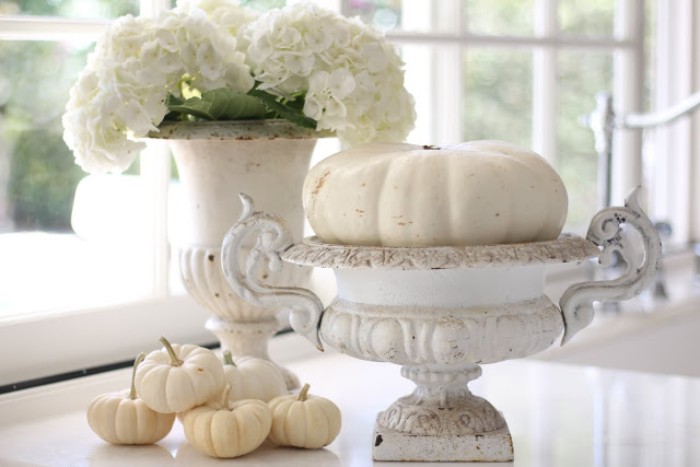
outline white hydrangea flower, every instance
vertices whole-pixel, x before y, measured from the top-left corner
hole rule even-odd
[[[176,10],[180,11],[186,14],[191,14],[198,10],[204,11],[212,22],[224,28],[234,37],[238,34],[241,28],[245,25],[253,21],[258,15],[254,10],[248,8],[242,7],[237,0],[178,0]]]
[[[348,96],[353,92],[356,86],[354,76],[345,68],[340,68],[329,73],[323,70],[315,71],[309,78],[309,84],[304,107],[304,114],[320,122],[322,119],[327,126],[339,131],[344,131],[349,124],[347,120],[348,112],[344,102]]]
[[[260,89],[285,97],[305,92],[304,113],[317,121],[317,128],[336,131],[340,139],[351,143],[404,140],[416,120],[413,99],[404,87],[403,64],[396,52],[380,33],[356,19],[348,19],[312,4],[297,4],[281,9],[273,9],[259,16],[252,10],[240,6],[237,0],[179,0],[177,7],[157,19],[122,17],[109,26],[88,59],[88,65],[72,89],[63,119],[65,141],[75,154],[76,160],[86,171],[96,173],[124,171],[144,145],[137,140],[156,130],[168,111],[165,104],[168,94],[180,95],[179,85],[185,75],[199,91],[225,88],[247,93],[258,80]]]
[[[85,170],[92,173],[121,172],[131,164],[144,145],[132,140],[145,137],[150,131],[156,131],[168,111],[165,102],[169,93],[179,95],[179,83],[185,74],[190,76],[198,89],[207,90],[225,87],[241,92],[247,92],[254,84],[243,54],[236,50],[236,38],[211,22],[204,10],[193,8],[186,13],[177,9],[165,13],[157,20],[128,16],[122,17],[109,26],[89,58],[87,66],[72,89],[63,119],[65,142],[74,153],[77,163]]]
[[[242,29],[239,35],[239,48],[244,51],[254,77],[260,83],[259,88],[280,96],[288,97],[300,91],[306,91],[304,114],[316,120],[318,129],[334,130],[344,142],[357,143],[373,141],[403,141],[415,124],[414,98],[405,90],[403,79],[403,63],[394,49],[379,32],[365,25],[358,19],[348,19],[310,3],[299,3],[287,7],[266,12]]]
[[[96,61],[91,57],[90,63],[94,66],[85,69],[71,90],[66,110],[62,118],[64,129],[64,139],[69,148],[73,150],[76,161],[85,171],[93,173],[120,172],[128,168],[144,145],[127,139],[126,134],[127,127],[123,123],[123,117],[118,116],[122,101],[117,92],[102,87]]]

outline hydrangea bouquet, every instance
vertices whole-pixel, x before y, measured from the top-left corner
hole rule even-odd
[[[120,172],[129,167],[144,144],[140,139],[155,131],[164,120],[228,120],[284,118],[304,127],[334,131],[342,141],[351,144],[372,141],[403,141],[414,125],[415,115],[412,96],[404,88],[401,58],[382,35],[355,18],[349,19],[311,4],[297,4],[260,13],[242,6],[235,0],[180,0],[175,8],[154,19],[126,16],[112,23],[98,42],[77,82],[72,88],[63,121],[65,140],[82,169],[93,173]]]

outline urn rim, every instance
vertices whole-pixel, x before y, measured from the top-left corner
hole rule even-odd
[[[238,141],[259,140],[290,139],[314,139],[334,137],[334,133],[327,130],[318,130],[302,127],[284,119],[260,119],[254,120],[204,121],[165,121],[160,124],[157,131],[148,132],[148,138],[170,140],[234,140]]]
[[[599,256],[600,250],[594,243],[575,234],[563,233],[557,240],[512,244],[466,246],[404,247],[369,246],[333,244],[325,243],[315,236],[309,237],[285,250],[280,256],[285,261],[297,265],[344,269],[389,269],[406,270],[502,267],[541,264],[578,262]]]

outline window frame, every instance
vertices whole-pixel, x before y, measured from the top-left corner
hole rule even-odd
[[[534,34],[530,36],[484,35],[468,33],[454,27],[456,15],[436,15],[439,19],[446,16],[452,19],[435,25],[439,33],[400,31],[387,31],[387,37],[398,45],[414,43],[458,46],[462,50],[472,47],[511,48],[531,48],[534,54],[533,71],[533,128],[532,132],[533,150],[540,153],[556,167],[557,151],[556,133],[547,130],[556,127],[556,115],[557,73],[556,52],[565,49],[603,50],[614,51],[614,93],[621,96],[618,108],[621,113],[638,112],[642,107],[644,36],[644,9],[637,0],[616,0],[615,27],[614,37],[590,37],[562,34],[558,28],[558,0],[534,0]],[[616,153],[619,163],[615,168],[613,179],[615,192],[626,194],[626,187],[632,188],[641,182],[641,137],[635,134],[632,138],[620,141]],[[452,142],[461,140],[461,126],[453,123],[461,120],[461,106],[452,105],[433,109],[434,127],[439,129],[432,135],[437,144],[443,140]],[[432,83],[433,95],[439,95],[441,89],[450,88],[450,83],[461,82],[462,66],[453,66],[450,74],[441,69]],[[461,3],[452,1],[432,3],[440,9]],[[452,96],[451,102],[462,102],[462,96]],[[595,96],[591,96],[591,111],[595,105]],[[636,86],[629,86],[629,80],[635,80]],[[628,166],[633,173],[629,182]],[[403,0],[403,5],[410,6],[409,0]]]
[[[169,291],[170,248],[167,237],[167,196],[171,170],[169,153],[166,146],[159,142],[149,142],[140,159],[140,174],[150,188],[147,201],[151,214],[148,235],[152,253],[150,265],[152,279],[150,296],[145,299],[112,305],[11,316],[0,320],[0,352],[14,357],[5,361],[0,378],[0,386],[57,375],[133,359],[141,350],[155,348],[161,333],[173,340],[208,345],[216,340],[205,328],[205,322],[209,315],[188,295],[171,295]],[[76,39],[97,39],[111,20],[32,16],[0,16],[0,41],[56,41]],[[140,15],[153,17],[170,7],[170,0],[139,0]]]

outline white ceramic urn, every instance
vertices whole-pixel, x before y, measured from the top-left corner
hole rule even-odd
[[[490,402],[469,392],[467,383],[481,375],[480,365],[528,356],[548,348],[563,334],[563,343],[592,321],[594,300],[622,300],[638,294],[653,280],[661,247],[655,228],[637,204],[636,191],[627,198],[626,207],[604,209],[593,218],[586,239],[564,233],[557,240],[517,244],[453,247],[375,247],[325,244],[314,237],[296,243],[273,215],[254,211],[251,198],[242,195],[245,207],[241,218],[226,236],[222,251],[222,266],[233,289],[250,302],[285,304],[292,312],[292,326],[321,349],[324,344],[357,358],[401,364],[402,375],[417,383],[414,392],[397,400],[376,418],[373,459],[387,461],[511,461],[514,455],[511,435],[504,417]],[[544,292],[546,264],[580,262],[597,257],[605,264],[616,252],[622,255],[628,266],[622,277],[609,281],[574,284],[564,293],[557,307]],[[279,268],[282,263],[334,268],[339,294],[325,310],[316,296],[309,290],[271,286],[258,281],[262,270]],[[629,238],[620,234],[623,223],[640,231],[644,257],[630,254]],[[254,251],[248,252],[242,246],[250,235],[258,239]]]
[[[234,357],[252,356],[269,360],[268,339],[282,327],[278,317],[283,304],[262,306],[241,300],[230,288],[222,274],[220,261],[221,243],[226,232],[242,213],[238,194],[242,191],[252,194],[264,209],[281,217],[295,240],[301,240],[304,226],[304,213],[301,201],[301,190],[317,138],[324,135],[313,130],[302,128],[284,119],[222,122],[165,122],[151,137],[166,140],[174,156],[182,190],[181,203],[174,207],[185,219],[183,228],[177,232],[179,243],[173,246],[177,247],[181,277],[188,293],[213,316],[207,321],[207,328],[217,336],[223,348],[231,351]],[[288,264],[272,279],[273,283],[308,286],[310,268]],[[290,390],[300,384],[294,375],[283,368]]]

